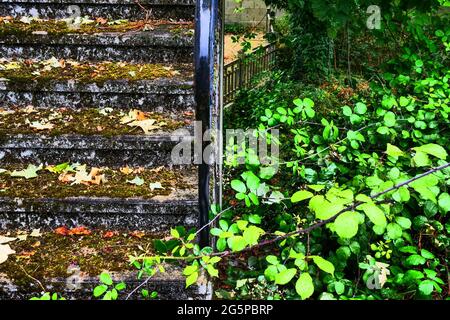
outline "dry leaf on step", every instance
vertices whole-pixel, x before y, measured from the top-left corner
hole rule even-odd
[[[1,264],[7,260],[9,255],[15,253],[15,251],[11,249],[11,247],[7,244],[3,244],[1,245],[0,246],[0,264]]]

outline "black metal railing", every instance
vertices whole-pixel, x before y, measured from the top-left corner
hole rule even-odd
[[[276,49],[274,44],[269,44],[255,50],[255,51],[224,66],[223,81],[223,101],[225,105],[232,102],[235,98],[238,91],[244,88],[248,88],[255,76],[259,75],[263,72],[272,69],[275,63],[275,53]]]
[[[209,222],[210,203],[220,203],[221,186],[217,182],[221,177],[219,161],[213,163],[204,161],[204,152],[212,142],[203,140],[204,133],[211,129],[220,129],[221,123],[220,119],[222,102],[221,95],[221,78],[223,54],[223,8],[224,4],[223,0],[197,0],[195,22],[195,73],[194,80],[195,86],[196,118],[202,125],[202,136],[196,136],[195,139],[202,139],[202,154],[195,154],[193,158],[197,157],[198,169],[199,225],[202,229],[199,235],[199,243],[202,247],[210,245],[209,238],[209,228],[205,227]],[[221,156],[220,144],[216,152],[215,157]]]

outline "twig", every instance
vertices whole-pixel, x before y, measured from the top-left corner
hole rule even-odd
[[[46,292],[46,289],[40,281],[29,274],[21,265],[17,264],[16,264],[25,274],[28,277],[34,281],[39,285],[43,292]]]

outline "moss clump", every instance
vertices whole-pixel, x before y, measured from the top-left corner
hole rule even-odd
[[[0,109],[0,136],[15,134],[28,134],[39,133],[51,136],[57,136],[65,134],[94,135],[99,135],[109,137],[121,135],[142,135],[144,131],[137,127],[133,127],[121,123],[121,119],[129,110],[113,110],[106,113],[100,109],[91,108],[74,110],[65,108],[43,109],[33,109],[32,112],[19,108],[14,108],[6,111]],[[173,131],[184,126],[185,122],[175,119],[169,118],[160,113],[150,112],[144,112],[146,118],[156,120],[155,125],[161,126],[160,130],[151,131],[150,134],[157,134],[163,131]],[[52,129],[38,130],[30,125],[35,122],[44,123],[49,123],[53,125]]]
[[[67,278],[71,276],[73,271],[68,268],[75,265],[85,275],[95,277],[105,270],[112,272],[121,272],[134,269],[129,262],[129,255],[138,253],[150,255],[153,251],[152,247],[153,241],[158,235],[147,234],[143,232],[135,233],[124,233],[120,231],[110,231],[98,229],[92,231],[90,235],[76,235],[66,236],[51,232],[47,232],[36,238],[28,236],[25,241],[15,241],[8,243],[16,253],[9,256],[6,262],[0,264],[0,273],[4,273],[18,286],[36,285],[36,281],[32,277],[40,281],[45,285],[46,281],[52,278]]]
[[[10,19],[0,18],[0,37],[13,36],[21,37],[30,35],[34,32],[44,32],[51,36],[60,36],[66,34],[89,34],[109,32],[117,32],[119,33],[133,31],[151,30],[156,27],[170,30],[175,29],[188,30],[193,27],[193,23],[177,22],[165,20],[145,21],[141,20],[137,21],[130,21],[124,20],[108,22],[106,19],[99,18],[95,21],[82,24],[75,28],[70,26],[67,22],[60,20],[31,20],[30,23],[25,23],[17,19]]]
[[[195,189],[194,185],[195,181],[187,183],[186,169],[182,172],[178,170],[136,168],[133,173],[126,174],[119,170],[114,170],[109,168],[105,168],[100,172],[105,176],[106,181],[96,184],[71,184],[71,182],[64,182],[59,180],[60,174],[44,170],[39,171],[36,178],[28,179],[17,177],[12,177],[6,172],[0,175],[0,197],[23,198],[57,198],[80,197],[98,197],[121,198],[143,198],[148,199],[158,196],[167,196],[171,194],[174,189],[181,190]],[[140,186],[128,183],[137,176],[143,179],[145,183]],[[24,167],[2,167],[10,172],[24,169]],[[161,183],[162,188],[151,190],[150,183]]]

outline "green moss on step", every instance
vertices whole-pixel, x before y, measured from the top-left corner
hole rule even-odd
[[[65,134],[94,135],[99,135],[107,137],[111,137],[121,135],[139,135],[143,134],[143,130],[138,127],[133,127],[121,123],[121,119],[129,110],[115,110],[105,113],[105,110],[92,108],[75,110],[66,108],[42,109],[25,110],[18,108],[8,109],[8,111],[0,109],[0,136],[16,134],[29,134],[38,133],[53,136],[57,136]],[[163,131],[169,132],[183,127],[186,123],[179,120],[170,118],[160,113],[150,112],[145,112],[146,118],[156,120],[155,125],[161,126],[159,130],[155,130],[149,133],[156,134]],[[50,129],[38,130],[30,125],[36,121],[42,124],[48,123],[54,126]],[[186,119],[187,123],[193,119]]]
[[[144,198],[148,199],[157,196],[169,196],[175,190],[185,190],[194,189],[193,181],[188,183],[186,179],[186,170],[183,172],[174,170],[160,169],[149,169],[137,168],[137,173],[125,174],[119,170],[115,170],[108,168],[104,168],[100,173],[105,175],[106,181],[99,184],[71,184],[71,182],[64,182],[59,180],[60,175],[46,170],[42,170],[38,172],[38,177],[30,179],[18,177],[11,177],[7,172],[0,174],[0,197],[25,198],[57,198],[80,197],[98,197],[121,198]],[[144,179],[145,183],[140,186],[126,182],[132,180],[137,176]],[[2,167],[10,172],[26,168],[27,166]],[[151,190],[150,183],[155,183],[160,182],[163,188]],[[90,170],[88,167],[88,174]]]
[[[170,30],[176,29],[181,31],[192,29],[193,23],[182,23],[165,20],[145,21],[125,21],[127,20],[112,22],[104,19],[100,19],[95,22],[84,24],[74,27],[62,20],[33,20],[28,23],[21,22],[19,19],[7,19],[0,17],[0,37],[13,36],[21,37],[28,36],[36,32],[40,33],[44,32],[50,36],[60,36],[66,34],[89,34],[111,32],[115,32],[120,33],[132,31],[151,30],[154,28],[166,28]]]
[[[136,253],[150,255],[153,251],[152,246],[153,240],[159,236],[140,232],[139,237],[117,231],[117,232],[110,231],[108,236],[106,230],[92,230],[91,234],[82,236],[76,235],[66,236],[51,232],[47,232],[38,237],[29,237],[24,241],[18,240],[8,243],[16,253],[9,256],[6,262],[0,264],[0,274],[4,274],[18,286],[25,287],[31,284],[37,285],[36,279],[43,284],[47,284],[46,280],[53,278],[59,278],[66,279],[74,274],[76,268],[85,276],[97,277],[102,271],[120,272],[137,270],[129,262],[128,256]],[[16,234],[9,234],[8,236],[16,236]]]

